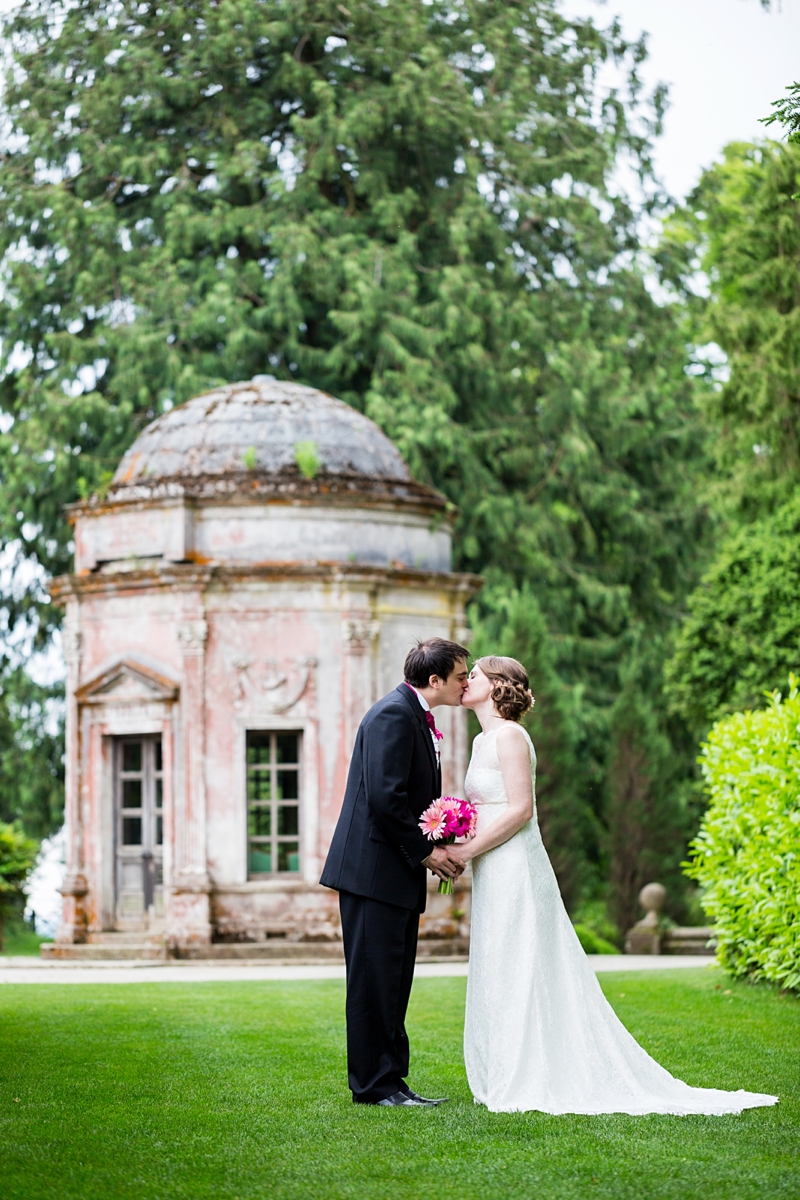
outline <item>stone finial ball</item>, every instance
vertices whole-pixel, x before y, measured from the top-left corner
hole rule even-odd
[[[638,898],[639,904],[648,912],[657,912],[661,911],[666,900],[667,893],[664,886],[656,882],[645,885],[640,891]]]

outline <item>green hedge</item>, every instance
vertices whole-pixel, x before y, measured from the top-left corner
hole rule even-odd
[[[715,923],[719,962],[734,975],[774,981],[787,989],[800,990],[800,693],[797,679],[790,675],[790,693],[785,699],[775,691],[766,709],[738,713],[715,723],[702,750],[700,761],[711,802],[691,848],[692,859],[685,870],[704,887],[703,907]]]
[[[619,949],[588,926],[580,923],[575,923],[574,928],[584,952],[588,954],[619,954]]]

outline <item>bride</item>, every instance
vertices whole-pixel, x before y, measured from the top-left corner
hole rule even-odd
[[[469,962],[464,1043],[467,1075],[475,1100],[494,1112],[539,1110],[546,1113],[709,1114],[737,1113],[746,1108],[776,1104],[777,1097],[743,1091],[730,1092],[692,1087],[674,1078],[642,1049],[616,1016],[604,996],[567,915],[537,824],[534,791],[535,751],[526,731],[517,723],[533,703],[526,671],[515,659],[489,656],[475,662],[462,703],[476,712],[484,731],[476,737],[466,781],[466,796],[478,809],[477,835],[471,841],[453,847],[465,864],[473,859],[472,937]]]

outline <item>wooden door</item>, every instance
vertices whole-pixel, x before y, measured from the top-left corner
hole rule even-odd
[[[161,736],[143,735],[116,739],[115,752],[116,871],[116,911],[118,927],[130,929],[147,928],[164,914],[163,883],[163,781]]]

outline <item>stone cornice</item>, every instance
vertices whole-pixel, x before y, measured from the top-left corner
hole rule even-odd
[[[467,599],[478,592],[484,584],[481,576],[465,573],[425,571],[411,568],[375,566],[367,564],[274,562],[220,566],[172,563],[166,562],[143,569],[61,576],[51,581],[49,591],[53,604],[64,605],[69,598],[106,593],[131,592],[161,588],[179,590],[203,590],[250,582],[322,582],[342,585],[393,586],[412,586],[460,593]]]
[[[457,514],[457,508],[436,490],[412,480],[387,480],[379,477],[320,474],[308,480],[297,471],[289,470],[275,474],[255,470],[233,474],[145,480],[113,486],[104,497],[96,495],[66,507],[71,521],[79,517],[97,515],[133,506],[159,507],[182,502],[191,506],[261,504],[365,508],[412,511],[451,523]]]

